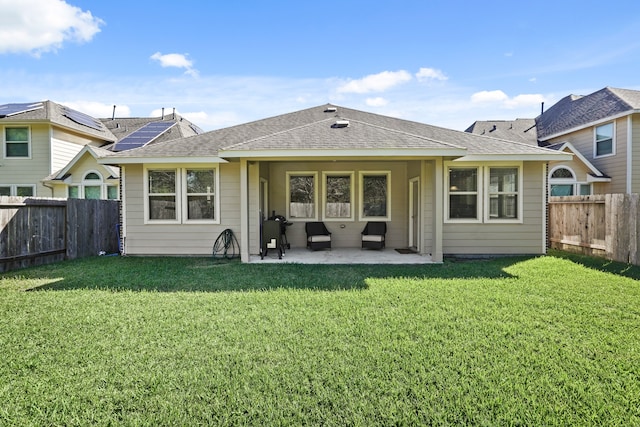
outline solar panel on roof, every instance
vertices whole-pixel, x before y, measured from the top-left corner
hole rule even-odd
[[[200,128],[194,124],[190,124],[190,128],[197,134],[201,134],[205,132]]]
[[[0,105],[0,118],[4,118],[9,116],[39,109],[43,108],[43,102],[38,102],[36,103],[12,103],[8,104]]]
[[[164,133],[176,124],[176,122],[170,121],[160,121],[158,122],[151,122],[138,129],[116,143],[112,150],[115,151],[123,151],[141,147],[149,143]]]
[[[77,123],[91,128],[97,130],[103,130],[103,126],[100,121],[88,115],[72,109],[62,106],[62,115]]]

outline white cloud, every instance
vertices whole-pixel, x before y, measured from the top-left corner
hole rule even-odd
[[[374,107],[378,107],[385,106],[390,102],[384,98],[380,97],[375,97],[377,98],[367,98],[365,102],[366,102],[366,105]]]
[[[109,118],[113,116],[114,105],[93,101],[81,101],[76,101],[60,102],[60,104],[64,105],[96,118]],[[130,117],[131,113],[130,107],[123,105],[116,105],[115,113],[116,117]]]
[[[506,105],[511,108],[515,108],[532,106],[539,105],[546,100],[544,96],[540,94],[522,94],[514,97],[506,102]]]
[[[383,92],[389,89],[412,80],[411,74],[404,70],[398,71],[386,71],[376,74],[369,75],[357,80],[351,80],[341,86],[336,90],[340,93],[356,93],[361,94],[375,92]]]
[[[542,94],[521,94],[511,98],[504,92],[500,90],[496,90],[492,91],[483,91],[472,94],[471,98],[471,102],[475,104],[493,104],[498,108],[505,108],[509,109],[524,108],[538,105],[546,100]]]
[[[482,91],[472,94],[471,99],[471,103],[488,103],[503,102],[508,100],[508,96],[504,92],[500,90],[495,90],[493,91]]]
[[[448,77],[440,70],[432,68],[420,68],[416,76],[419,82],[427,82],[435,80],[442,81],[448,80]]]
[[[104,21],[93,16],[90,11],[84,11],[61,0],[0,0],[0,53],[30,53],[37,57],[43,53],[57,50],[63,46],[64,42],[70,41],[79,43],[88,42],[100,31],[100,26],[104,25]]]
[[[170,67],[181,68],[185,69],[185,74],[187,74],[196,77],[198,76],[198,71],[193,68],[193,62],[184,54],[170,53],[172,54],[162,54],[159,52],[157,52],[150,57],[153,61],[154,60],[158,61],[163,68]]]

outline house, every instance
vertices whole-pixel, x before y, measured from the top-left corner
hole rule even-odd
[[[72,198],[119,199],[120,171],[117,167],[98,164],[97,159],[118,151],[123,151],[154,143],[196,135],[203,132],[199,127],[173,112],[174,113],[158,117],[97,119],[113,134],[116,142],[105,145],[101,147],[86,146],[70,161],[61,169],[43,179],[43,184],[52,189],[53,197]]]
[[[551,147],[561,145],[576,151],[590,166],[587,171],[573,168],[569,165],[557,165],[549,171],[551,184],[558,179],[570,180],[566,184],[573,184],[578,187],[591,185],[593,194],[640,192],[640,124],[640,91],[607,87],[589,95],[583,96],[570,95],[562,99],[535,119],[539,145]],[[576,191],[570,194],[585,194],[582,192]]]
[[[54,195],[53,190],[41,179],[63,168],[85,147],[97,148],[115,142],[116,138],[102,122],[80,112],[50,101],[30,103],[19,103],[0,105],[0,131],[2,135],[2,157],[0,165],[0,195],[50,197]]]
[[[2,135],[2,160],[0,164],[0,195],[23,196],[119,199],[119,168],[111,166],[98,164],[97,158],[107,155],[113,150],[119,151],[166,140],[191,136],[202,132],[199,128],[175,113],[156,118],[123,118],[97,119],[63,105],[50,101],[28,103],[17,103],[0,105],[0,131]]]
[[[306,250],[305,222],[322,221],[332,233],[332,248],[360,247],[360,234],[368,221],[383,221],[387,223],[386,248],[411,248],[439,263],[445,254],[470,255],[499,254],[540,254],[546,251],[546,225],[547,162],[572,160],[569,154],[535,145],[466,133],[328,104],[176,140],[166,141],[108,155],[97,160],[102,165],[120,167],[122,183],[122,230],[123,252],[130,255],[210,255],[215,238],[226,229],[231,229],[238,238],[243,263],[260,252],[260,229],[262,220],[273,213],[285,216],[292,224],[287,230],[287,238],[293,250]]]
[[[517,141],[527,138],[534,144],[574,155],[571,161],[549,161],[548,177],[550,196],[640,192],[640,153],[637,148],[640,144],[640,91],[607,87],[586,96],[569,95],[562,99],[535,119],[518,119],[514,121],[477,121],[465,131],[477,134],[492,134],[491,129],[495,126],[494,132],[502,138]],[[532,122],[532,127],[524,130],[520,127],[507,125],[524,120]]]

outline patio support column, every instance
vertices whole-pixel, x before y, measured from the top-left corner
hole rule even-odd
[[[443,212],[444,200],[443,177],[444,172],[443,165],[443,159],[439,157],[435,159],[434,184],[434,205],[433,216],[434,220],[433,229],[434,235],[433,239],[432,258],[432,262],[443,262]]]
[[[249,223],[248,219],[249,211],[248,165],[247,159],[240,159],[240,225],[241,229],[240,248],[241,261],[244,263],[248,263],[250,259],[249,256]]]

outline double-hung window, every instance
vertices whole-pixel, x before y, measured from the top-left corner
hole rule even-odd
[[[214,168],[178,168],[176,169],[147,169],[146,174],[146,218],[149,222],[190,223],[219,223],[219,199],[218,170]]]
[[[480,194],[479,189],[479,167],[450,167],[448,170],[448,219],[453,220],[479,220],[479,206],[480,208],[479,198]]]
[[[28,197],[32,197],[36,195],[35,189],[35,185],[0,185],[0,196],[9,196]]]
[[[522,220],[522,165],[490,166],[459,166],[453,164],[447,167],[447,173],[445,178],[446,192],[445,218],[446,222],[462,222],[466,223],[483,222],[518,222]]]
[[[488,189],[489,206],[488,219],[505,219],[510,220],[517,219],[519,214],[518,203],[519,175],[517,167],[491,167],[487,169],[489,182]]]
[[[215,188],[215,171],[210,169],[187,169],[185,172],[187,215],[187,220],[215,220],[216,205],[215,200],[216,195]]]
[[[148,220],[178,220],[176,199],[177,197],[177,170],[172,169],[166,170],[149,170],[147,175],[148,177]]]
[[[614,123],[609,123],[607,124],[595,127],[594,138],[594,157],[606,156],[615,154]]]
[[[324,191],[323,196],[324,204],[323,219],[328,221],[347,220],[352,220],[354,216],[353,201],[353,172],[323,172]]]
[[[21,127],[8,127],[10,126],[4,128],[5,156],[7,158],[29,158],[31,154],[30,151],[30,128],[25,126]]]
[[[360,172],[360,220],[366,220],[391,221],[391,197],[390,193],[391,185],[391,173],[388,171],[367,171],[365,172]]]
[[[287,217],[294,219],[302,219],[315,221],[318,217],[317,212],[317,176],[317,172],[287,172]]]

